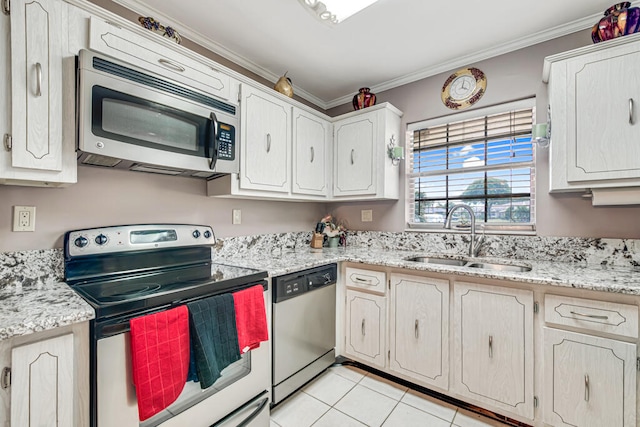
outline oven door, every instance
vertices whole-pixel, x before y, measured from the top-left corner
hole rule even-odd
[[[237,425],[268,427],[268,404],[265,423],[264,407],[260,405],[270,385],[270,342],[262,342],[260,347],[242,355],[241,359],[223,370],[220,378],[208,389],[202,390],[199,383],[187,382],[182,392],[176,401],[166,409],[153,417],[143,422],[139,420],[130,353],[130,340],[129,331],[97,340],[96,354],[96,406],[98,427],[119,427],[130,426],[151,427],[155,426],[170,427],[208,427],[219,422],[221,426],[230,426],[228,418],[248,420],[246,425],[239,421]],[[269,294],[265,290],[265,304]]]
[[[181,85],[152,76],[112,60],[103,58],[86,51],[81,51],[79,75],[79,151],[99,155],[101,162],[124,160],[185,170],[225,173],[238,172],[238,163],[236,153],[236,130],[238,123],[236,106],[222,102]],[[90,157],[82,162],[93,164]]]

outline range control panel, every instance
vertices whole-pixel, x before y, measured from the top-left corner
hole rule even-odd
[[[174,224],[146,224],[142,225],[132,225],[103,227],[70,231],[66,233],[64,242],[66,257],[79,256],[150,249],[205,245],[212,246],[215,242],[215,236],[211,227],[204,225]]]

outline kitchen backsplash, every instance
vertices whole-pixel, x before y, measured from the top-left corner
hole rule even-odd
[[[640,240],[560,237],[516,236],[493,236],[487,235],[480,251],[481,256],[539,261],[577,262],[587,264],[600,264],[623,267],[640,266]],[[463,255],[467,253],[469,242],[469,234],[425,233],[407,232],[403,233],[364,231],[350,231],[347,237],[347,245],[376,249],[399,250],[439,254]],[[42,250],[0,253],[0,290],[11,286],[20,287],[37,287],[52,282],[62,281],[64,277],[63,254],[61,249]],[[311,232],[292,232],[286,233],[233,237],[218,240],[214,249],[217,255],[231,258],[234,254],[256,251],[263,253],[309,249]]]
[[[622,239],[522,236],[487,235],[478,256],[544,261],[575,262],[593,264],[604,264],[612,266],[640,266],[640,240]],[[463,255],[467,253],[469,245],[469,234],[359,231],[349,231],[347,238],[347,245],[377,249],[400,250],[440,254]],[[216,255],[224,256],[249,251],[267,252],[308,248],[312,233],[306,232],[287,233],[232,237],[217,241]]]

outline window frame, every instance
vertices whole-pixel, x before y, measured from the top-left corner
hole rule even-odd
[[[443,224],[435,223],[419,223],[413,222],[411,206],[415,203],[415,196],[411,180],[416,178],[413,173],[412,165],[413,161],[413,140],[414,132],[418,130],[466,121],[478,119],[489,116],[519,110],[532,109],[532,127],[536,122],[536,97],[516,100],[482,108],[438,117],[407,124],[405,143],[407,155],[405,157],[405,231],[463,233],[468,233],[468,229],[444,229]],[[489,224],[485,222],[476,222],[477,228],[492,234],[521,235],[536,235],[536,210],[537,206],[536,199],[536,144],[532,141],[532,162],[514,163],[512,167],[501,169],[506,170],[515,169],[524,165],[531,168],[531,185],[530,200],[532,221],[528,223],[505,223]],[[495,168],[486,165],[472,169],[479,171],[490,171]],[[454,142],[451,146],[459,145],[461,142]]]

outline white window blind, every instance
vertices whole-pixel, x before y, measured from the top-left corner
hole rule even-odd
[[[531,140],[531,133],[534,116],[533,99],[490,108],[483,115],[482,110],[476,111],[475,117],[448,122],[442,118],[409,126],[409,152],[407,180],[408,196],[408,226],[412,228],[441,228],[452,206],[462,203],[469,205],[474,211],[477,223],[483,223],[486,229],[531,230],[535,228],[535,145]],[[468,213],[464,210],[455,210],[453,221],[459,223],[468,221]]]

